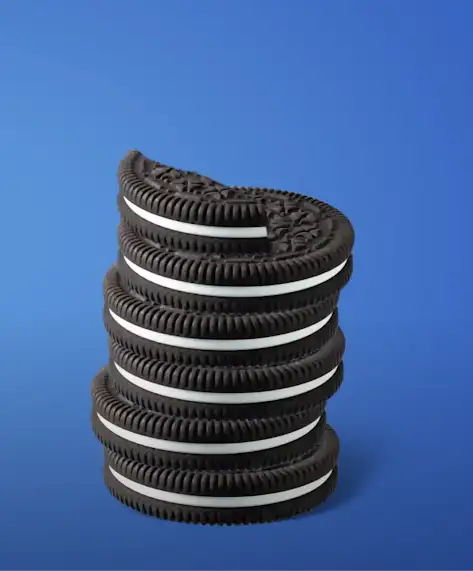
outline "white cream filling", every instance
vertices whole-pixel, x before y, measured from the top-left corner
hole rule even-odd
[[[232,443],[202,443],[182,442],[155,438],[135,433],[124,429],[115,425],[97,413],[97,416],[101,423],[112,433],[130,442],[150,448],[164,451],[187,454],[201,454],[218,455],[251,453],[270,449],[288,444],[308,434],[320,421],[320,417],[309,424],[297,430],[290,433],[271,438],[252,441],[248,441]]]
[[[326,272],[306,279],[285,283],[262,286],[222,286],[202,284],[182,281],[156,274],[140,267],[124,256],[125,261],[132,271],[142,278],[156,285],[169,289],[186,293],[213,297],[234,298],[268,297],[273,296],[283,295],[305,290],[319,285],[331,279],[342,271],[348,260],[346,260],[336,267]]]
[[[331,379],[338,368],[337,366],[329,372],[316,379],[294,386],[281,389],[241,393],[222,393],[184,390],[166,386],[148,381],[132,374],[122,368],[116,363],[114,363],[117,370],[128,382],[149,392],[165,397],[190,402],[214,404],[239,404],[262,403],[286,399],[306,393],[319,387]]]
[[[172,492],[149,487],[131,480],[118,473],[109,466],[111,473],[122,485],[131,490],[144,496],[157,500],[176,504],[196,507],[219,508],[248,508],[279,503],[294,499],[310,493],[323,485],[329,478],[333,471],[331,470],[323,476],[308,484],[299,487],[278,492],[260,495],[227,497],[198,496]]]
[[[172,231],[206,237],[243,239],[266,238],[268,234],[266,226],[250,227],[230,227],[212,226],[189,223],[182,222],[157,215],[143,209],[134,204],[125,197],[123,197],[126,204],[137,216],[155,225]]]
[[[171,335],[149,330],[128,322],[109,309],[109,312],[113,319],[122,327],[129,332],[147,340],[166,345],[171,346],[188,349],[214,351],[240,351],[261,349],[279,346],[300,340],[313,334],[323,328],[328,322],[332,316],[332,313],[322,320],[303,329],[283,334],[260,338],[232,339],[202,339]]]

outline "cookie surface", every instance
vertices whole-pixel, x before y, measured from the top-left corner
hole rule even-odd
[[[128,201],[139,209],[160,218],[157,222],[171,226],[173,221],[187,225],[191,224],[196,227],[188,229],[200,235],[243,238],[244,236],[257,237],[264,236],[264,230],[267,219],[263,205],[252,199],[240,200],[230,188],[195,172],[180,170],[149,159],[135,149],[129,152],[120,163],[118,174],[119,185]],[[186,227],[176,226],[184,231]]]

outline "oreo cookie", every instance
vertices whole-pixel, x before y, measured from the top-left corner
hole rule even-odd
[[[129,154],[122,162],[119,172],[120,187],[119,204],[123,222],[120,231],[120,263],[127,275],[126,279],[136,292],[149,290],[147,297],[163,298],[175,292],[189,299],[189,303],[209,303],[212,298],[229,300],[228,305],[242,309],[245,304],[254,305],[258,299],[264,305],[283,308],[295,298],[307,296],[307,290],[311,290],[310,297],[331,295],[343,287],[350,272],[354,233],[351,224],[343,214],[331,206],[316,199],[284,191],[258,188],[228,187],[195,173],[187,173],[150,161],[136,151]],[[278,301],[269,301],[274,296]]]
[[[143,356],[166,361],[175,361],[183,364],[207,366],[241,366],[282,364],[287,361],[303,357],[321,348],[333,335],[338,327],[338,313],[337,309],[312,326],[289,334],[253,339],[223,340],[197,339],[166,335],[136,326],[116,315],[105,306],[103,316],[105,326],[110,336],[123,346]]]
[[[180,364],[173,361],[162,361],[142,356],[128,349],[113,339],[109,338],[110,357],[123,369],[136,376],[146,378],[151,382],[177,389],[192,391],[200,391],[213,393],[268,392],[294,387],[299,387],[302,393],[305,384],[331,373],[340,363],[344,354],[346,342],[341,329],[337,329],[332,337],[317,351],[311,351],[304,357],[273,365],[266,363],[259,366],[213,367]]]
[[[319,258],[327,253],[324,249],[328,242],[333,255],[339,247],[350,250],[353,243],[353,231],[350,223],[339,211],[321,201],[293,193],[271,189],[236,187],[229,187],[195,173],[181,171],[148,159],[137,151],[132,151],[122,161],[119,170],[120,201],[139,220],[134,226],[141,229],[143,233],[160,243],[172,241],[172,233],[176,233],[176,244],[170,246],[180,249],[179,240],[181,234],[215,240],[224,239],[230,243],[255,239],[267,241],[265,257],[291,253],[296,254],[295,259],[318,251]],[[317,265],[326,263],[319,259]]]
[[[150,383],[146,377],[136,377],[111,360],[108,369],[112,384],[126,399],[144,408],[167,415],[213,419],[253,418],[294,414],[323,403],[339,389],[343,380],[343,362],[329,373],[311,381],[304,386],[298,386],[277,391],[264,391],[271,394],[261,394],[262,391],[246,393],[211,393],[173,389],[157,383]]]
[[[335,262],[330,263],[331,258],[329,254],[319,257],[301,256],[295,259],[288,255],[278,258],[270,257],[266,259],[252,255],[236,257],[210,254],[196,256],[182,250],[173,250],[142,239],[133,230],[122,223],[119,228],[120,257],[118,262],[121,271],[125,271],[130,288],[152,299],[174,299],[179,295],[195,307],[201,305],[211,310],[217,309],[208,303],[214,299],[229,306],[229,311],[245,312],[260,308],[284,309],[298,301],[306,299],[316,299],[336,293],[347,283],[352,271],[351,250],[333,257]]]
[[[206,362],[210,363],[215,353],[214,362],[241,363],[247,360],[247,352],[255,356],[260,348],[276,354],[287,346],[297,355],[299,342],[303,342],[309,337],[316,348],[317,344],[316,339],[323,338],[326,328],[336,308],[338,296],[332,296],[319,304],[283,312],[248,314],[199,313],[161,306],[136,299],[121,287],[116,268],[112,268],[107,274],[104,283],[105,309],[116,324],[126,332],[155,344],[178,360],[189,359],[195,363]]]
[[[112,452],[106,452],[104,474],[106,484],[113,495],[123,503],[144,513],[164,519],[194,523],[211,524],[244,524],[268,522],[292,517],[312,509],[324,501],[333,491],[337,482],[339,445],[338,439],[332,428],[326,426],[320,445],[316,450],[309,452],[290,464],[261,470],[238,472],[196,472],[153,467],[124,458]]]
[[[199,289],[193,290],[192,286],[182,287],[181,283],[176,284],[173,280],[157,278],[154,274],[144,267],[140,266],[130,258],[126,257],[126,251],[123,247],[124,254],[120,252],[116,264],[124,287],[136,297],[176,308],[193,310],[230,313],[291,310],[296,308],[319,303],[328,297],[339,293],[346,285],[351,277],[353,270],[353,256],[349,257],[343,268],[327,281],[323,281],[318,285],[290,293],[256,297],[237,297],[241,295],[248,296],[248,291],[232,291],[233,297],[228,297],[228,291],[221,288]],[[122,228],[120,232],[120,236],[130,231]]]
[[[97,436],[107,448],[129,458],[151,465],[166,465],[174,468],[224,470],[235,469],[246,469],[277,465],[290,460],[318,446],[325,422],[324,405],[319,405],[295,414],[278,417],[246,418],[230,420],[222,419],[199,419],[164,415],[143,408],[128,401],[112,386],[107,370],[102,370],[95,378],[92,387],[93,410],[92,415],[92,425]]]
[[[343,366],[342,359],[345,347],[345,338],[339,329],[326,345],[319,351],[281,365],[242,367],[204,367],[180,365],[174,362],[159,361],[141,356],[123,347],[111,339],[109,343],[110,351],[109,375],[119,391],[131,401],[144,407],[164,414],[205,418],[248,418],[262,416],[275,416],[297,412],[327,400],[337,391],[343,381]]]

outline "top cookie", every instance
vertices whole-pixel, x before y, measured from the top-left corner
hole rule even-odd
[[[180,171],[148,159],[137,151],[131,151],[121,162],[119,173],[121,211],[127,227],[122,233],[121,252],[125,259],[149,272],[174,280],[221,286],[263,286],[302,280],[335,270],[348,261],[354,242],[354,232],[351,224],[340,211],[317,199],[290,192],[258,188],[229,187],[196,173]]]

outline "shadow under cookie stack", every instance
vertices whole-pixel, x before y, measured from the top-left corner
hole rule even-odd
[[[335,432],[326,422],[325,403],[342,385],[345,339],[338,325],[337,299],[352,274],[353,228],[345,216],[331,206],[313,198],[287,192],[257,188],[227,187],[209,178],[156,163],[134,150],[122,160],[119,171],[119,257],[104,279],[104,322],[109,335],[110,361],[92,382],[93,430],[105,448],[105,483],[114,496],[125,504],[155,517],[196,523],[241,524],[285,519],[314,508],[329,496],[336,486],[339,443]]]

